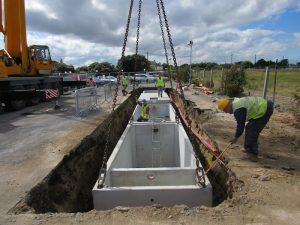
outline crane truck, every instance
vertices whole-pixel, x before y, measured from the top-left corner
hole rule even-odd
[[[28,46],[27,42],[26,29],[25,0],[0,0],[0,31],[4,37],[4,49],[0,51],[0,114],[4,109],[18,110],[28,105],[35,105],[44,100],[58,97],[57,95],[62,94],[63,86],[63,79],[58,76],[52,76],[51,74],[54,64],[51,58],[49,47],[44,45],[36,45]],[[53,94],[49,95],[48,92]]]

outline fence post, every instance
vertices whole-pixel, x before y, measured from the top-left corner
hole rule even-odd
[[[266,67],[265,81],[264,82],[263,97],[265,99],[267,99],[268,83],[269,83],[269,67]]]
[[[210,88],[212,88],[213,84],[213,69],[211,69],[210,78]]]
[[[221,75],[221,89],[223,92],[224,88],[224,69],[222,66]]]
[[[95,99],[95,106],[99,105],[98,104],[98,95],[96,87],[94,87],[94,93],[95,97],[94,95]]]
[[[273,97],[273,102],[275,108],[275,104],[276,90],[277,82],[278,68],[278,59],[276,60],[275,69],[275,73],[274,82]]]
[[[75,93],[75,100],[76,108],[76,112],[79,113],[79,101],[78,94],[78,90],[76,90]]]
[[[104,87],[104,88],[105,101],[108,101],[107,96],[107,90],[108,84],[105,84]]]

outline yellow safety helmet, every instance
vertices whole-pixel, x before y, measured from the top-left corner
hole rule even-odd
[[[221,99],[218,103],[218,108],[223,111],[224,111],[224,110],[228,105],[230,102],[228,99]]]

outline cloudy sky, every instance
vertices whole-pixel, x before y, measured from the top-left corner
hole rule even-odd
[[[273,59],[287,57],[293,60],[300,60],[300,0],[165,0],[166,8],[173,37],[177,56],[180,64],[188,62],[189,50],[187,44],[190,40],[194,40],[194,62],[205,61],[229,62],[231,53],[234,60],[249,60],[254,61],[254,54],[259,58]],[[66,62],[78,66],[85,65],[95,61],[107,61],[115,63],[121,54],[121,48],[130,0],[26,0],[27,14],[28,40],[29,44],[47,44],[51,49],[52,57],[57,60],[62,59]],[[143,0],[143,6],[140,48],[142,54],[149,52],[150,59],[163,61],[162,43],[155,0]],[[135,0],[135,6],[127,52],[132,53],[135,48],[135,38],[138,0]]]

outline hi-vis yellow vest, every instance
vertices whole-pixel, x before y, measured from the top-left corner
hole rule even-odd
[[[142,105],[141,108],[141,117],[146,120],[149,120],[150,117],[148,113],[147,114],[147,109],[150,107],[147,105]]]
[[[123,78],[122,83],[123,86],[128,86],[129,82],[127,78],[125,78],[127,77]]]
[[[160,78],[158,77],[157,77],[156,82],[157,87],[164,87],[164,80],[161,76]]]
[[[233,109],[234,111],[240,108],[246,108],[247,112],[247,121],[251,120],[252,119],[256,119],[260,118],[264,116],[267,110],[267,100],[261,97],[246,97],[242,98],[235,98],[233,102],[232,103]]]

